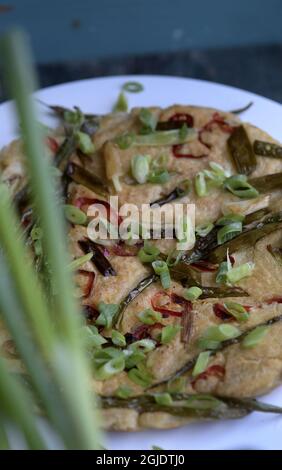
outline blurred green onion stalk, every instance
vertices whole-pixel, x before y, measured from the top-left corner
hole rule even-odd
[[[45,449],[52,448],[46,428],[55,436],[56,446],[65,449],[97,449],[102,438],[93,394],[90,390],[91,376],[82,341],[82,316],[72,295],[73,287],[70,270],[66,268],[69,262],[64,244],[65,230],[61,208],[58,203],[48,160],[45,156],[45,151],[40,130],[36,120],[32,95],[37,86],[26,37],[22,32],[14,31],[0,38],[0,55],[6,76],[6,82],[11,95],[15,100],[24,140],[27,172],[32,193],[33,213],[43,233],[43,252],[50,279],[51,292],[36,274],[26,247],[21,227],[7,188],[0,180],[0,317],[16,346],[25,374],[12,374],[9,368],[8,361],[0,358],[0,449],[11,448],[11,433],[20,436],[26,449]]]

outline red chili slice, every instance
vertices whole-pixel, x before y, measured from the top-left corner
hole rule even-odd
[[[182,298],[173,294],[169,294],[165,292],[161,291],[160,291],[155,294],[151,300],[151,304],[154,310],[159,312],[163,314],[164,318],[166,318],[170,316],[181,317],[183,312],[182,310],[173,310],[169,308],[165,306],[168,305],[172,303],[178,303],[179,305],[179,302],[175,302],[175,297],[177,297]],[[167,303],[163,305],[158,304],[158,301],[165,298],[167,298]],[[174,298],[172,297],[175,296]]]
[[[212,132],[214,125],[219,126],[223,133],[232,134],[237,126],[233,126],[231,125],[227,122],[225,120],[218,112],[214,113],[212,119],[205,125],[203,127],[199,132],[199,141],[208,148],[210,149],[211,145],[207,143],[203,140],[202,134],[205,132]]]
[[[103,205],[106,209],[107,213],[107,220],[111,221],[110,220],[111,213],[112,215],[113,223],[118,223],[119,225],[122,221],[122,218],[114,211],[109,203],[109,202],[95,198],[79,197],[74,201],[74,205],[80,209],[84,206],[88,206],[87,208],[91,205],[99,204]]]
[[[121,242],[117,244],[116,244],[111,247],[110,248],[111,253],[117,256],[125,257],[129,257],[136,256],[140,248],[140,243],[130,246],[125,245],[125,243]]]
[[[217,303],[213,305],[213,311],[216,316],[222,320],[227,321],[225,320],[230,321],[235,320],[235,319],[227,310],[222,304],[218,303]]]
[[[266,301],[267,304],[277,303],[281,304],[282,302],[282,296],[275,296],[271,298]]]
[[[96,273],[83,270],[79,270],[78,273],[83,276],[88,277],[88,281],[85,287],[84,288],[83,297],[85,298],[89,297],[90,294],[92,290],[95,278],[95,274]]]
[[[222,366],[218,365],[214,365],[210,367],[205,371],[201,374],[198,375],[191,383],[192,387],[195,388],[196,383],[200,380],[206,380],[210,377],[212,376],[216,377],[220,379],[223,379],[225,375],[225,368]]]
[[[191,264],[190,263],[190,267],[196,271],[201,272],[213,272],[217,271],[218,267],[218,265],[212,263],[204,260],[200,260],[196,262]]]
[[[151,300],[151,304],[153,309],[158,312],[162,313],[164,318],[171,316],[180,318],[184,318],[186,315],[191,313],[192,307],[191,302],[178,295],[173,293],[169,294],[162,291],[160,291],[155,294]],[[166,307],[171,304],[181,305],[183,307],[180,311]],[[160,305],[158,301],[167,297],[167,303]],[[189,330],[189,325],[185,318],[185,323],[187,327],[186,330]],[[185,335],[187,332],[185,330]]]
[[[194,125],[194,119],[192,115],[185,113],[176,113],[168,120],[171,121],[175,121],[180,122],[184,124],[184,122],[187,126],[192,128]]]
[[[183,148],[184,144],[178,144],[172,146],[172,150],[174,157],[178,158],[182,158],[197,159],[204,158],[208,156],[209,155],[203,154],[196,156],[194,155],[189,153],[185,153],[181,152],[182,148]]]
[[[48,136],[46,138],[46,143],[48,147],[54,154],[58,151],[59,147],[59,145],[55,138]]]

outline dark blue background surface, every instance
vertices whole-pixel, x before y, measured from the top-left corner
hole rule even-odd
[[[137,73],[179,75],[216,81],[244,88],[264,95],[282,102],[282,0],[204,0],[200,1],[182,0],[17,0],[0,1],[0,31],[4,31],[13,26],[21,26],[29,32],[39,72],[42,86],[83,78],[106,75]],[[0,101],[5,98],[4,91],[0,89]]]

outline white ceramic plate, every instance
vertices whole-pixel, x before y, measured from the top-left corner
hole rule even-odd
[[[248,92],[217,84],[196,80],[171,77],[151,76],[121,76],[80,81],[48,88],[38,92],[38,97],[46,103],[64,105],[69,107],[77,105],[86,112],[105,113],[110,112],[123,83],[133,80],[141,82],[144,87],[144,92],[136,94],[128,94],[130,106],[144,106],[155,105],[166,106],[177,103],[182,104],[190,104],[214,107],[224,110],[229,110],[242,107],[252,100],[254,103],[253,107],[243,114],[242,118],[265,130],[278,140],[282,140],[282,106],[275,102]],[[154,430],[135,433],[122,433],[114,432],[108,434],[106,447],[113,450],[134,449],[150,449],[153,444],[167,449],[282,449],[282,417],[275,415],[253,414],[241,420],[194,424],[174,430],[158,431]],[[15,136],[17,127],[11,103],[6,103],[0,106],[0,146],[6,144]],[[282,405],[282,387],[263,398],[267,402],[278,405]],[[52,119],[47,117],[44,108],[41,108],[40,120],[48,124],[52,124]]]

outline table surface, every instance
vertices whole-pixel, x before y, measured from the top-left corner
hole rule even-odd
[[[268,97],[282,103],[282,45],[275,44],[262,46],[248,46],[228,48],[204,50],[193,49],[181,52],[137,55],[100,59],[94,61],[80,62],[76,61],[63,63],[54,63],[37,65],[41,87],[87,78],[103,76],[133,74],[155,74],[179,76],[202,79],[234,86]],[[7,99],[4,89],[0,86],[0,102]]]

